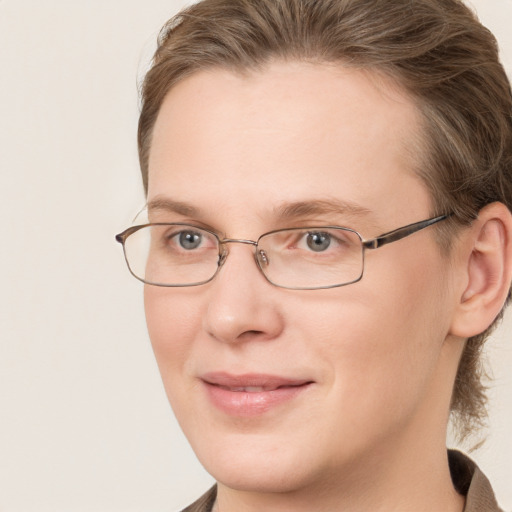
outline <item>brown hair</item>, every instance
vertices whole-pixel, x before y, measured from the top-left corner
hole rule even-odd
[[[447,225],[453,234],[454,226],[471,223],[482,207],[494,201],[501,201],[510,209],[512,205],[512,98],[509,81],[499,60],[496,40],[460,0],[204,0],[183,11],[165,25],[160,34],[152,66],[142,85],[142,106],[138,133],[139,155],[145,191],[148,184],[148,160],[153,126],[166,93],[179,81],[203,68],[221,67],[237,71],[260,68],[271,60],[298,60],[325,63],[335,63],[383,72],[394,80],[412,96],[423,117],[423,136],[418,152],[422,158],[417,171],[431,191],[434,213],[454,212]],[[486,418],[486,389],[482,381],[481,349],[490,329],[468,340],[459,367],[453,391],[451,409],[460,437],[464,437]]]

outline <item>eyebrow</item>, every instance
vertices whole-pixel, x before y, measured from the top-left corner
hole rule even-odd
[[[148,212],[161,211],[172,213],[174,213],[185,216],[199,216],[200,210],[193,206],[188,203],[183,202],[161,197],[157,197],[146,204]]]
[[[352,202],[333,199],[321,199],[319,200],[313,200],[293,202],[286,202],[274,209],[274,214],[278,217],[285,220],[314,215],[321,215],[332,214],[352,216],[368,216],[372,214],[371,210]]]
[[[281,221],[285,221],[315,215],[328,215],[367,216],[371,215],[372,211],[364,207],[353,202],[334,199],[313,199],[313,200],[290,202],[284,202],[273,209],[273,216]],[[147,205],[148,212],[162,211],[192,217],[202,217],[200,209],[188,203],[179,201],[164,197],[157,197],[150,201]]]

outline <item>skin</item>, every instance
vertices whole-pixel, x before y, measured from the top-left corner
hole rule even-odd
[[[452,329],[468,278],[464,272],[455,272],[435,242],[435,228],[428,228],[405,239],[366,254],[365,273],[361,282],[330,290],[299,291],[277,288],[266,281],[254,263],[252,246],[230,243],[228,260],[211,283],[189,288],[145,287],[145,305],[149,333],[167,394],[180,424],[201,462],[219,483],[217,508],[222,511],[383,511],[462,510],[464,500],[452,488],[446,454],[445,437],[451,391],[464,340]],[[241,75],[218,69],[197,73],[175,86],[165,100],[155,126],[150,156],[148,203],[163,199],[185,203],[193,208],[157,208],[149,211],[152,222],[187,222],[211,229],[226,237],[252,239],[272,229],[309,225],[339,225],[354,228],[367,238],[431,216],[429,193],[413,171],[417,163],[406,150],[420,133],[418,113],[408,97],[383,79],[364,72],[339,66],[298,63],[274,63],[262,71]],[[211,371],[271,374],[314,381],[304,393],[255,417],[232,417],[211,404],[200,377]],[[291,218],[275,215],[284,203],[327,201],[348,202],[352,208],[319,212],[300,211]],[[468,243],[452,257],[457,269],[465,267],[472,245]]]

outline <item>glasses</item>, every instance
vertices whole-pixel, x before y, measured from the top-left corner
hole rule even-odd
[[[272,284],[279,287],[298,290],[323,289],[344,286],[358,281],[363,277],[365,250],[373,250],[406,237],[448,218],[448,214],[413,223],[383,234],[375,238],[366,240],[357,232],[349,228],[333,226],[290,228],[272,231],[261,235],[257,241],[241,239],[220,238],[214,232],[192,225],[181,223],[152,223],[130,227],[115,237],[123,246],[125,258],[129,269],[133,276],[147,284],[166,287],[181,287],[202,285],[212,280],[225,262],[229,253],[228,244],[239,243],[255,246],[254,256],[256,264],[266,279]]]

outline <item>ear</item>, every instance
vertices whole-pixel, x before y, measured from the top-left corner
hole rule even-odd
[[[460,297],[460,301],[457,305],[452,319],[451,334],[464,338],[468,338],[479,334],[488,328],[500,312],[508,295],[512,277],[512,215],[506,206],[501,203],[493,203],[483,208],[474,222],[461,236],[457,264],[461,265],[463,276]]]

